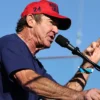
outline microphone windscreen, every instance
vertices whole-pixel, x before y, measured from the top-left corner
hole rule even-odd
[[[67,46],[65,45],[69,43],[68,39],[62,36],[63,35],[58,35],[56,39],[55,38],[55,42],[59,44],[60,46],[65,47]]]

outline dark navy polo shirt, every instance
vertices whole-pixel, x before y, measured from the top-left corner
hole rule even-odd
[[[32,93],[22,88],[16,81],[16,80],[13,79],[12,76],[16,71],[19,71],[25,69],[31,69],[35,71],[37,73],[54,81],[50,75],[46,73],[46,71],[42,65],[36,58],[37,57],[33,56],[32,55],[25,43],[16,35],[18,34],[9,34],[11,35],[7,35],[0,38],[0,100],[39,100],[39,98],[44,98],[38,95],[34,92],[35,93]]]

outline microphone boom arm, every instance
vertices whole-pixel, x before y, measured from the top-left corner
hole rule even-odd
[[[74,47],[70,44],[71,45],[67,44],[69,45],[68,47],[69,50],[71,50],[73,55],[78,55],[79,56],[94,66],[96,70],[97,69],[99,72],[100,70],[100,66],[93,62],[89,59],[82,53],[80,51],[78,47]],[[71,46],[71,48],[69,48],[69,46]],[[71,42],[66,42],[69,43]],[[74,49],[71,49],[72,48]]]
[[[94,66],[94,68],[98,70],[99,72],[100,70],[100,66],[93,62],[82,53],[80,51],[78,47],[74,47],[74,46],[70,44],[69,40],[61,35],[58,35],[58,36],[55,41],[57,43],[61,46],[66,48],[72,51],[72,54],[80,56],[82,58]]]

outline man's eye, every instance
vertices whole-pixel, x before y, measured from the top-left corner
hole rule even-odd
[[[51,24],[53,24],[53,21],[50,21]]]
[[[53,25],[56,25],[57,27],[57,23],[53,21],[51,21],[49,22]]]

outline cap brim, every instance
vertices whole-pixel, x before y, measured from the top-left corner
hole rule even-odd
[[[68,18],[64,16],[62,16],[58,14],[54,15],[55,14],[45,14],[53,18],[57,18],[56,19],[58,23],[58,29],[61,30],[67,30],[71,25],[71,20]]]
[[[68,18],[59,18],[58,21],[58,29],[62,30],[66,30],[70,28],[69,27],[71,26],[71,20]]]

